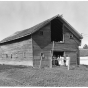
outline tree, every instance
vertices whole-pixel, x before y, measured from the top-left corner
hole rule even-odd
[[[88,49],[88,45],[86,43],[83,47],[83,49]]]

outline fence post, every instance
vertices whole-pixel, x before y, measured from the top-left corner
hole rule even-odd
[[[68,70],[70,70],[70,57],[68,57]]]

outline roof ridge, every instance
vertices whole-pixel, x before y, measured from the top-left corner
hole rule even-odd
[[[55,16],[51,17],[48,19],[44,21],[40,22],[34,26],[31,27],[27,29],[22,30],[18,33],[16,35],[10,36],[0,41],[0,43],[4,43],[10,41],[24,37],[30,35],[34,33],[38,30],[44,26],[57,17],[62,19],[63,21],[64,22],[69,26],[72,28],[72,29],[77,35],[78,36],[81,38],[82,38],[80,34],[76,31],[75,30],[64,18],[61,17],[63,16],[58,14]],[[71,30],[70,29],[70,31],[71,31]]]
[[[72,29],[79,35],[80,35],[81,38],[83,38],[83,36],[71,25],[63,18],[61,17]]]

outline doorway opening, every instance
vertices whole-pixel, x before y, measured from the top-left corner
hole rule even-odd
[[[58,57],[61,58],[59,57],[64,57],[64,51],[53,51],[53,55],[52,62],[52,66],[60,66],[59,62]]]
[[[59,42],[63,42],[63,24],[60,20],[59,22],[59,19],[57,18],[51,21],[51,41]]]

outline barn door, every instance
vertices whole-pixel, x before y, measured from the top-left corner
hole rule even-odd
[[[71,61],[71,65],[77,65],[77,52],[71,52],[70,55],[71,59],[70,63]]]

